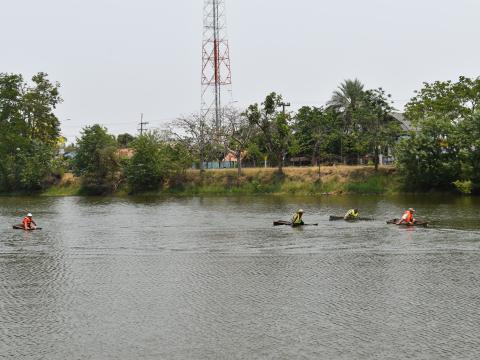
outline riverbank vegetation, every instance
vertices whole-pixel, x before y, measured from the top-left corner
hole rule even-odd
[[[26,82],[21,75],[0,73],[0,191],[7,192],[32,191],[39,190],[55,176],[60,175],[63,167],[62,159],[56,158],[55,153],[60,139],[60,124],[53,112],[55,108],[62,100],[59,94],[59,84],[49,81],[46,74],[40,73],[33,76],[30,83]]]
[[[279,193],[324,194],[353,192],[358,193],[379,193],[405,191],[455,190],[465,194],[478,193],[480,188],[480,79],[459,78],[458,82],[440,81],[425,84],[406,105],[404,114],[396,110],[389,94],[382,88],[368,89],[358,80],[347,80],[340,85],[326,104],[317,107],[305,106],[290,112],[283,95],[272,92],[260,103],[255,103],[244,109],[225,108],[221,124],[197,114],[180,117],[161,131],[149,131],[137,136],[122,134],[116,137],[100,124],[85,127],[74,144],[69,145],[69,159],[59,153],[65,144],[60,132],[60,123],[53,112],[61,100],[58,83],[52,83],[44,73],[39,73],[27,84],[20,75],[0,73],[0,192],[41,192],[52,195],[75,193],[98,195],[116,193]],[[62,175],[71,171],[76,175],[68,180]],[[394,164],[384,168],[383,163]],[[213,169],[227,167],[232,169]]]
[[[164,186],[160,187],[156,186],[141,192],[142,194],[159,195],[165,194],[186,195],[224,195],[235,194],[244,195],[269,194],[282,195],[286,194],[295,195],[310,195],[319,196],[347,194],[390,194],[402,191],[402,185],[394,166],[381,166],[377,172],[373,166],[351,166],[340,165],[336,166],[306,167],[284,167],[281,175],[276,168],[245,168],[239,180],[236,169],[215,169],[203,172],[199,170],[189,169],[182,173],[181,178],[177,178],[177,183],[165,179]],[[45,190],[41,195],[50,196],[72,196],[85,194],[82,178],[66,172],[61,181]],[[113,193],[118,196],[124,196],[132,193],[130,185],[126,182]]]
[[[463,193],[479,193],[480,179],[480,77],[474,80],[460,76],[459,82],[443,81],[438,81],[431,84],[426,84],[406,106],[406,116],[411,120],[413,127],[408,136],[400,141],[397,146],[397,165],[404,178],[405,183],[419,190],[438,189],[450,189],[454,186]]]

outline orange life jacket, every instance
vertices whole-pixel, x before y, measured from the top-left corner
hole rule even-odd
[[[24,217],[23,221],[22,222],[25,227],[26,224],[26,227],[30,227],[31,225],[32,220],[28,217]]]
[[[404,214],[405,216],[406,214],[405,221],[411,223],[409,222],[413,222],[413,213],[411,211],[407,210],[406,210]]]

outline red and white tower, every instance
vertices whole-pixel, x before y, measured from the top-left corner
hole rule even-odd
[[[226,28],[225,0],[204,0],[204,18],[202,56],[202,72],[201,83],[202,87],[201,106],[202,121],[212,120],[218,129],[222,125],[222,103],[231,102],[231,71],[229,51]]]

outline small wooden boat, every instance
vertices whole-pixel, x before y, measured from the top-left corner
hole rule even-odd
[[[13,229],[16,229],[25,230],[23,226],[24,225],[18,224],[20,225],[13,225]],[[43,230],[42,229],[41,227],[37,227],[33,229],[27,229],[27,231],[39,230]]]
[[[344,219],[344,216],[336,216],[332,215],[329,217],[329,221],[337,221],[341,220],[348,221],[373,221],[374,219],[370,217],[358,217],[354,219],[347,219],[349,220]]]
[[[318,223],[312,224],[294,225],[289,221],[277,220],[279,221],[274,221],[273,224],[274,226],[278,226],[283,225],[295,227],[302,226],[318,226]]]
[[[393,224],[399,226],[408,226],[406,227],[413,226],[417,226],[426,227],[428,226],[428,222],[423,220],[416,220],[413,224],[407,223],[398,224],[398,222],[402,219],[395,219],[397,218],[386,221],[387,224]]]

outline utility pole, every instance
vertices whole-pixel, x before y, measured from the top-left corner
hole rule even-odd
[[[141,120],[139,124],[140,125],[140,129],[137,130],[140,132],[140,135],[143,135],[143,131],[145,130],[146,132],[146,128],[144,130],[144,125],[145,127],[149,124],[148,122],[144,122],[143,119],[143,113],[141,113]]]
[[[290,107],[292,105],[288,102],[289,103],[285,102],[282,102],[278,104],[282,107],[282,112],[285,118],[286,111],[286,107]],[[282,156],[282,168],[284,164],[285,155],[284,153]]]
[[[282,111],[284,115],[285,113],[285,109],[286,107],[290,107],[291,105],[288,101],[288,103],[283,102],[278,105],[282,106],[283,110]]]

